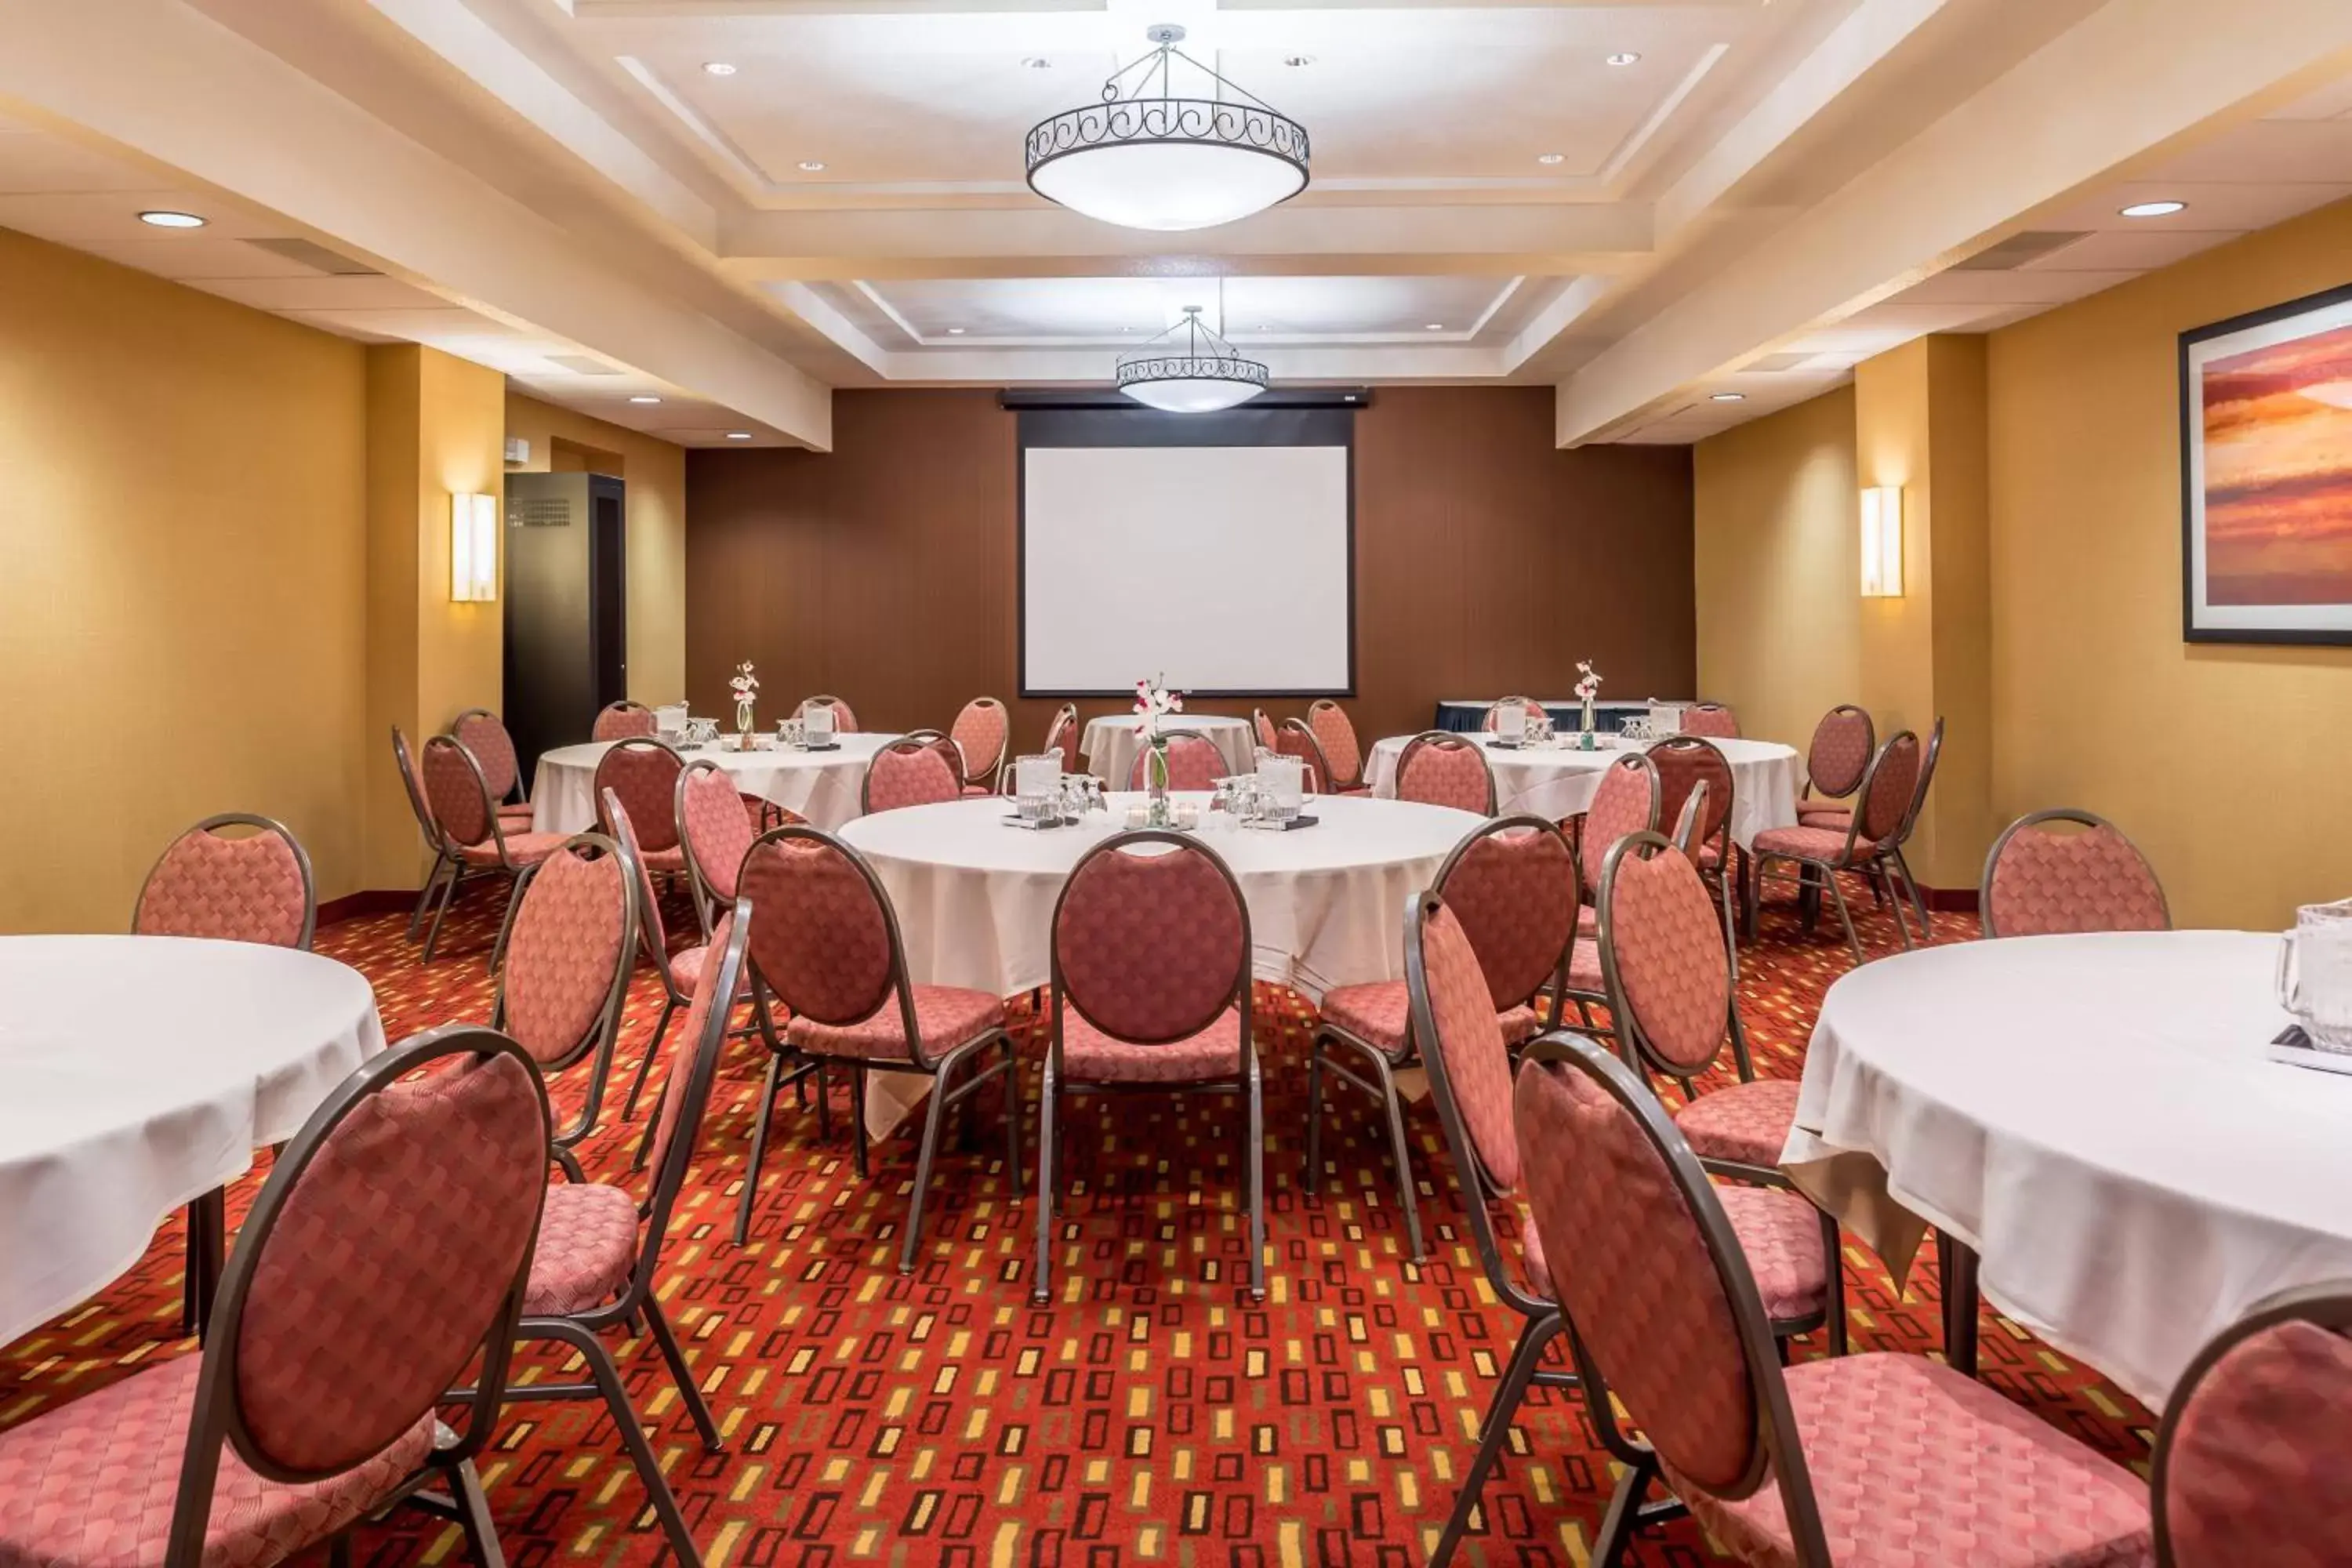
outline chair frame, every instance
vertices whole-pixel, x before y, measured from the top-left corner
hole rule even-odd
[[[593,1058],[586,1095],[579,1114],[570,1126],[553,1135],[554,1156],[574,1181],[584,1179],[573,1148],[596,1130],[641,937],[636,908],[640,871],[635,858],[613,837],[592,831],[574,835],[544,860],[523,869],[517,878],[494,950],[492,967],[498,981],[489,1028],[505,1030],[508,1006],[508,979],[504,963],[512,931],[532,881],[542,868],[557,857],[585,849],[615,858],[621,870],[623,892],[622,934],[605,998],[586,1032],[543,1068],[545,1073],[560,1072],[585,1058]]]
[[[475,707],[461,711],[452,719],[447,733],[450,738],[457,739],[457,728],[470,718],[486,718],[496,723],[508,737],[509,746],[512,746],[511,731],[507,729],[500,715],[486,708]],[[493,815],[497,815],[497,808],[505,803],[527,804],[528,796],[524,790],[518,755],[517,776],[507,793],[492,802]],[[464,742],[459,739],[458,743],[462,748]]]
[[[954,764],[960,789],[986,784],[990,794],[998,793],[1010,749],[1011,716],[1004,704],[991,695],[973,698],[965,708],[993,708],[1003,719],[997,753],[984,767],[974,770],[963,755],[961,742],[953,740],[951,728],[949,738],[955,753]],[[960,710],[958,720],[963,715]]]
[[[416,823],[426,847],[432,852],[435,859],[416,900],[406,930],[406,940],[415,941],[426,909],[431,905],[440,879],[454,865],[423,789],[415,755],[398,724],[390,725],[393,748]]]
[[[691,1004],[692,996],[677,982],[665,941],[657,940],[655,929],[656,910],[642,911],[638,921],[638,945],[651,956],[665,995],[661,1011],[623,1102],[622,1121],[634,1121],[638,1102],[674,1015]],[[707,920],[706,896],[709,893],[685,833],[683,786],[688,773],[698,768],[723,774],[723,771],[703,758],[682,772],[675,796],[681,845],[687,845],[686,856],[698,916]],[[615,840],[620,839],[619,822],[627,816],[625,807],[609,788],[602,793],[600,816],[614,826]],[[643,897],[650,885],[641,873],[632,887]],[[650,1124],[638,1150],[640,1162],[650,1144],[652,1131]],[[703,945],[708,947],[712,932],[706,928]],[[633,837],[635,818],[628,818]]]
[[[672,815],[697,918],[706,942],[716,927],[710,911],[723,902],[709,881],[709,872],[700,860],[688,829],[684,805],[688,776],[699,772],[726,776],[726,770],[706,756],[686,763],[673,786]]]
[[[1062,736],[1066,732],[1076,731],[1079,722],[1078,710],[1075,703],[1066,701],[1057,710],[1049,723],[1041,754],[1045,752],[1053,752],[1063,754],[1066,763],[1080,758],[1076,742],[1074,738],[1066,749],[1062,744]],[[1081,768],[1066,766],[1066,772],[1076,773],[1083,772]]]
[[[1358,756],[1356,776],[1343,780],[1333,774],[1328,765],[1328,751],[1321,744],[1319,736],[1315,736],[1318,754],[1325,758],[1328,793],[1343,794],[1365,789],[1366,752],[1359,735],[1357,744]],[[1351,733],[1355,733],[1353,723],[1339,702],[1329,698],[1321,698],[1309,703],[1304,721],[1309,732],[1313,736],[1313,722],[1317,714],[1326,711],[1337,712]]]
[[[1491,765],[1483,749],[1458,732],[1436,730],[1418,732],[1409,740],[1399,753],[1394,778],[1394,797],[1402,801],[1409,798],[1402,794],[1409,763],[1423,748],[1455,749],[1466,751],[1474,754],[1479,762],[1486,784],[1486,801],[1482,815],[1494,816],[1497,808],[1497,790]]]
[[[1798,805],[1801,816],[1808,800],[1841,801],[1853,799],[1860,787],[1862,775],[1867,773],[1869,759],[1874,756],[1877,745],[1874,724],[1868,710],[1856,704],[1842,703],[1832,707],[1820,723],[1838,716],[1850,714],[1859,717],[1863,722],[1864,738],[1864,766],[1853,784],[1843,792],[1815,791],[1821,787],[1812,772],[1811,744],[1810,741],[1805,762],[1806,776],[1800,793]]]
[[[1748,853],[1733,837],[1731,825],[1737,804],[1737,776],[1729,760],[1710,737],[1679,734],[1652,743],[1643,752],[1654,760],[1659,752],[1689,752],[1704,749],[1720,766],[1723,795],[1720,816],[1714,831],[1703,833],[1692,847],[1689,857],[1720,903],[1727,931],[1736,931],[1735,917],[1739,906],[1734,890],[1745,883]],[[1712,840],[1717,849],[1717,864],[1712,875],[1698,860],[1696,850]],[[1664,783],[1663,769],[1660,773],[1662,814]],[[1680,827],[1680,807],[1675,826]]]
[[[1946,721],[1940,714],[1935,721],[1923,752],[1920,770],[1913,797],[1892,837],[1891,863],[1885,879],[1887,893],[1895,893],[1897,872],[1920,923],[1920,944],[1924,945],[1933,938],[1930,910],[1910,869],[1904,849],[1915,830],[1934,778],[1945,736]],[[1898,898],[1895,906],[1898,925],[1904,921],[1903,905]]]
[[[898,1270],[903,1275],[915,1271],[925,1198],[931,1181],[946,1112],[967,1100],[991,1079],[1003,1079],[1007,1161],[1015,1202],[1022,1196],[1020,1126],[1023,1116],[1017,1049],[1009,1029],[1000,1023],[932,1058],[919,1031],[900,923],[887,890],[865,858],[840,838],[809,824],[789,824],[757,836],[744,863],[763,846],[798,839],[818,844],[845,858],[863,879],[881,910],[887,935],[890,995],[879,1006],[898,1008],[907,1057],[866,1058],[799,1051],[778,1033],[770,999],[775,994],[752,956],[752,1001],[758,1028],[771,1053],[767,1081],[757,1103],[753,1142],[734,1235],[737,1246],[746,1243],[775,1100],[783,1084],[816,1071],[821,1138],[831,1137],[823,1067],[837,1063],[850,1069],[855,1167],[861,1179],[869,1176],[868,1138],[865,1120],[866,1075],[870,1069],[921,1073],[932,1077]],[[1001,1052],[1001,1060],[973,1071],[950,1090],[957,1071],[992,1047]],[[804,1063],[786,1080],[782,1067],[789,1056]],[[739,909],[745,904],[739,881]]]
[[[608,714],[619,714],[645,713],[651,717],[653,711],[647,705],[629,699],[624,698],[606,704],[599,709],[596,719],[600,720]]]
[[[1262,1072],[1253,1030],[1253,949],[1248,906],[1235,878],[1224,859],[1197,837],[1168,829],[1145,828],[1119,831],[1093,847],[1076,862],[1056,898],[1051,927],[1050,1034],[1041,1082],[1035,1267],[1030,1294],[1033,1305],[1044,1306],[1051,1301],[1051,1246],[1058,1193],[1055,1164],[1058,1141],[1055,1110],[1064,1094],[1239,1094],[1245,1100],[1244,1157],[1238,1173],[1246,1184],[1252,1300],[1263,1302],[1265,1293],[1265,1208]],[[1063,908],[1080,874],[1096,858],[1145,844],[1163,844],[1202,855],[1220,874],[1232,896],[1239,921],[1239,954],[1233,993],[1241,1061],[1234,1076],[1181,1083],[1065,1080],[1064,1043],[1067,991],[1063,970],[1060,934]]]
[[[1906,740],[1917,746],[1916,732],[1905,729],[1889,737],[1874,756],[1855,797],[1857,805],[1845,828],[1845,845],[1833,859],[1758,850],[1748,855],[1744,871],[1746,922],[1751,931],[1756,926],[1766,869],[1771,862],[1786,860],[1796,867],[1801,894],[1817,879],[1832,895],[1857,965],[1867,962],[1836,873],[1853,871],[1875,887],[1883,883],[1892,899],[1896,870],[1908,882],[1908,868],[1900,868],[1890,849],[1905,821],[1916,815],[1920,795],[1916,782],[1904,816],[1882,840],[1865,843],[1859,838],[1870,795],[1878,775],[1897,745]],[[1915,947],[1908,926],[1898,912],[1897,926],[1904,949]],[[1923,755],[1919,778],[1928,777]],[[1912,897],[1918,898],[1916,883],[1911,885]]]
[[[1342,792],[1334,780],[1332,767],[1319,740],[1305,720],[1294,717],[1281,722],[1276,731],[1276,752],[1298,755],[1305,764],[1307,779],[1306,787],[1308,793],[1335,795]]]
[[[1386,1111],[1412,1261],[1421,1263],[1426,1257],[1411,1161],[1404,1108],[1393,1075],[1431,1054],[1421,1049],[1419,1027],[1410,1009],[1404,1039],[1395,1054],[1320,1016],[1311,1036],[1307,1079],[1307,1133],[1302,1180],[1307,1191],[1319,1191],[1322,1075],[1327,1071],[1379,1100]],[[1455,867],[1479,840],[1508,831],[1529,829],[1559,837],[1568,853],[1575,888],[1569,914],[1568,937],[1549,977],[1523,998],[1497,1008],[1535,1005],[1549,985],[1556,998],[1564,994],[1582,902],[1581,875],[1564,833],[1557,824],[1528,814],[1490,819],[1470,831],[1449,852],[1435,874],[1429,893],[1441,899]],[[1366,1060],[1373,1076],[1369,1080],[1327,1053],[1328,1045],[1343,1046]],[[1431,1068],[1433,1081],[1442,1069]]]
[[[426,753],[443,745],[454,748],[464,760],[479,790],[492,836],[483,842],[496,846],[498,864],[479,867],[467,864],[464,849],[435,816],[436,828],[453,868],[432,921],[421,958],[425,963],[432,959],[441,925],[468,874],[499,873],[509,878],[509,910],[510,914],[517,887],[529,868],[514,864],[507,849],[507,833],[477,758],[451,734],[434,736],[426,742]],[[498,967],[499,949],[494,947],[488,966],[494,973]]]
[[[2068,822],[2088,828],[2105,828],[2114,833],[2129,848],[2147,871],[2165,912],[2168,928],[2171,925],[2170,904],[2154,868],[2134,840],[2112,821],[2086,809],[2075,807],[2052,807],[2030,813],[2011,823],[1994,841],[1987,856],[1979,883],[1978,903],[1983,940],[1999,939],[1991,896],[1993,879],[2005,848],[2019,833],[2052,822]]]
[[[172,847],[194,833],[212,833],[224,826],[248,826],[279,838],[290,850],[299,872],[303,890],[304,916],[296,945],[300,951],[311,951],[317,924],[318,903],[311,861],[302,845],[284,824],[270,816],[247,813],[221,813],[204,818],[174,836],[149,869],[133,901],[133,928],[135,932],[137,914],[156,873]]]
[[[859,807],[861,816],[874,815],[875,809],[871,800],[871,785],[874,764],[883,757],[928,750],[940,753],[959,793],[946,801],[924,804],[945,804],[963,797],[961,792],[968,781],[962,775],[961,752],[950,737],[933,730],[919,730],[903,734],[877,749],[868,759],[866,769],[860,777]]]

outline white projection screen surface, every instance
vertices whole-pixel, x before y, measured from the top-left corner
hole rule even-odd
[[[1339,696],[1352,691],[1350,448],[1345,445],[1026,447],[1023,455],[1023,690],[1035,697],[1124,693],[1141,677],[1163,675],[1171,688],[1196,695]]]

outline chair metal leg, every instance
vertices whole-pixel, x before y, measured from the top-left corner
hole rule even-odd
[[[213,1307],[225,1271],[226,1242],[225,1192],[216,1187],[192,1201],[185,1208],[186,1253],[184,1269],[184,1331],[203,1340],[207,1337]]]
[[[1327,1037],[1318,1032],[1312,1037],[1308,1067],[1307,1110],[1307,1132],[1301,1185],[1306,1192],[1312,1193],[1320,1190],[1320,1131],[1324,1057],[1327,1047]]]
[[[446,853],[436,849],[435,860],[415,905],[406,930],[406,940],[415,942],[425,910],[431,903],[440,879],[451,865]]]
[[[672,1373],[679,1392],[707,1450],[715,1452],[723,1450],[723,1442],[705,1396],[696,1382],[657,1295],[648,1290],[645,1299],[645,1320],[653,1340]]]
[[[1642,1501],[1656,1471],[1656,1458],[1646,1453],[1627,1468],[1612,1496],[1590,1557],[1591,1568],[1620,1568],[1637,1526],[1642,1521]]]
[[[1863,947],[1859,941],[1847,902],[1834,871],[1824,868],[1822,875],[1834,901],[1855,960],[1857,967],[1866,962]]]
[[[1903,853],[1901,847],[1897,845],[1893,853],[1894,866],[1899,870],[1904,886],[1907,888],[1919,920],[1923,944],[1932,940],[1932,928],[1928,907]]]
[[[702,1560],[673,1492],[633,1408],[617,1368],[604,1343],[592,1332],[576,1325],[542,1323],[548,1337],[560,1339],[579,1351],[599,1389],[648,1495],[649,1501],[682,1568],[702,1568]]]
[[[1041,1087],[1038,1155],[1036,1256],[1031,1291],[1032,1303],[1042,1306],[1050,1300],[1050,1255],[1052,1223],[1055,1199],[1055,1173],[1056,1089],[1055,1061],[1049,1053],[1044,1068]]]
[[[1389,1125],[1400,1196],[1412,1260],[1417,1264],[1424,1259],[1425,1252],[1420,1220],[1402,1100],[1395,1084],[1392,1068],[1384,1056],[1375,1053],[1372,1058]]]
[[[452,1494],[469,1551],[478,1568],[505,1568],[505,1560],[479,1476],[472,1459],[467,1458],[453,1466]]]
[[[855,1169],[860,1179],[869,1178],[869,1157],[866,1111],[866,1093],[868,1071],[863,1064],[852,1064],[848,1069],[851,1075],[851,1096],[853,1151]],[[934,1099],[932,1110],[936,1112],[938,1101]]]
[[[1429,1562],[1429,1568],[1445,1568],[1480,1503],[1483,1488],[1507,1438],[1512,1419],[1535,1375],[1544,1345],[1562,1329],[1562,1319],[1556,1313],[1527,1321],[1482,1426],[1479,1446],[1468,1470],[1464,1475],[1455,1503]]]
[[[438,935],[444,921],[465,878],[464,868],[457,866],[444,886],[441,898],[429,930],[421,956],[421,962],[430,962],[434,955]]]
[[[676,996],[666,996],[655,1030],[625,1099],[622,1118],[624,1121],[633,1121],[643,1087],[646,1081],[667,1030],[678,1005]]]
[[[782,1058],[772,1051],[763,1088],[757,1104],[752,1144],[734,1237],[735,1245],[743,1246],[748,1238],[748,1228],[756,1198],[769,1128],[779,1088]]]
[[[1251,1290],[1255,1299],[1262,1301],[1265,1296],[1263,1101],[1261,1078],[1254,1042],[1245,1039],[1242,1044],[1245,1058],[1247,1156],[1246,1166]]]
[[[1908,918],[1910,912],[1906,900],[1900,895],[1889,860],[1881,859],[1875,867],[1876,875],[1874,884],[1885,904],[1889,907],[1897,925],[1899,937],[1906,951],[1916,947],[1911,935]]]
[[[1844,1356],[1848,1349],[1848,1316],[1845,1297],[1845,1281],[1840,1226],[1836,1217],[1825,1210],[1822,1212],[1826,1277],[1824,1332],[1831,1356]]]
[[[1019,1058],[1013,1040],[1008,1035],[1001,1043],[1003,1064],[1002,1082],[1008,1168],[1014,1202],[1022,1199],[1024,1182],[1021,1155],[1020,1131],[1024,1108],[1021,1096]]]
[[[912,1273],[919,1247],[925,1197],[932,1174],[945,1117],[949,1089],[948,1075],[951,1063],[935,1076],[928,1104],[898,1265],[900,1274]],[[863,1102],[864,1068],[857,1068],[858,1143],[860,1174],[864,1175],[865,1152]]]

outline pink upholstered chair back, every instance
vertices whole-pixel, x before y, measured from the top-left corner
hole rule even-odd
[[[864,1021],[900,989],[901,947],[894,913],[872,872],[855,850],[817,828],[793,824],[761,835],[743,861],[739,898],[755,911],[749,951],[756,975],[785,1006],[823,1025],[845,1026]]]
[[[1002,702],[992,697],[980,697],[967,703],[955,719],[950,733],[961,762],[961,783],[974,784],[992,780],[1003,763],[1009,737],[1009,715]]]
[[[1710,702],[1702,702],[1685,709],[1682,717],[1682,734],[1714,739],[1738,739],[1741,733],[1736,712],[1727,706]]]
[[[1214,744],[1196,731],[1168,732],[1169,788],[1174,791],[1208,791],[1215,789],[1215,781],[1226,773],[1227,763]],[[1150,748],[1139,746],[1127,787],[1131,790],[1146,789]]]
[[[395,725],[391,727],[392,745],[412,810],[427,844],[437,847],[441,842],[439,832],[435,824],[432,811],[426,800],[414,753],[402,731]]]
[[[1548,715],[1543,704],[1529,698],[1516,695],[1504,698],[1490,705],[1482,721],[1481,729],[1489,732],[1496,731],[1498,713],[1515,706],[1518,706],[1531,721],[1539,721]]]
[[[599,758],[592,786],[600,803],[608,791],[618,796],[636,824],[643,850],[653,853],[677,848],[678,842],[673,805],[677,780],[685,763],[681,755],[664,742],[651,737],[634,737],[615,742]]]
[[[451,848],[472,847],[490,841],[499,832],[493,795],[477,758],[452,736],[436,736],[425,742],[422,770],[425,795],[434,823]]]
[[[2071,808],[2058,808],[2029,814],[2005,830],[1988,855],[1979,901],[1985,937],[2170,930],[2168,906],[2155,871],[2129,837],[2095,814]]]
[[[1907,842],[1913,834],[1934,780],[1946,731],[1946,720],[1939,715],[1933,723],[1917,773],[1911,799],[1895,831],[1897,844]]]
[[[1279,747],[1279,733],[1275,721],[1262,709],[1254,709],[1252,717],[1256,746],[1267,751],[1277,751]]]
[[[1618,1031],[1661,1070],[1686,1079],[1710,1068],[1728,1029],[1733,994],[1729,958],[1720,915],[1692,862],[1654,833],[1623,839],[1607,858],[1598,905],[1600,955]]]
[[[529,872],[510,907],[500,945],[499,989],[493,1024],[521,1045],[543,1068],[568,1067],[614,1030],[633,958],[637,928],[635,857],[623,857],[614,839],[582,833]]]
[[[289,830],[272,819],[240,813],[208,816],[172,842],[149,873],[134,908],[133,934],[218,939],[308,950],[316,921],[316,905],[309,858]],[[233,837],[226,829],[251,829]]]
[[[626,808],[614,792],[606,791],[601,800],[604,818],[612,825],[614,839],[625,852],[625,859],[635,868],[633,888],[639,947],[668,983],[668,961],[667,931],[651,872],[644,863],[641,847]]]
[[[1328,787],[1336,791],[1355,785],[1361,781],[1362,754],[1359,738],[1346,711],[1334,700],[1321,699],[1309,705],[1306,721],[1322,751],[1330,777]]]
[[[1476,745],[1447,732],[1432,731],[1418,735],[1407,743],[1398,762],[1395,790],[1398,800],[1449,806],[1485,816],[1494,815],[1496,802],[1494,780],[1484,754]]]
[[[1661,823],[1662,786],[1656,767],[1648,755],[1632,752],[1612,763],[1604,772],[1585,815],[1579,840],[1580,865],[1586,892],[1597,896],[1606,856],[1620,839],[1631,834],[1655,831]]]
[[[932,739],[912,734],[892,742],[872,756],[862,786],[862,806],[866,814],[960,799],[962,784],[955,764]]]
[[[1109,1037],[1132,1044],[1163,1045],[1197,1034],[1247,997],[1252,955],[1246,910],[1237,885],[1221,858],[1201,843],[1170,832],[1140,830],[1114,835],[1082,857],[1060,895],[1051,929],[1055,994]]]
[[[757,832],[750,809],[726,773],[707,760],[699,760],[682,770],[677,782],[673,816],[693,872],[706,889],[721,902],[732,904],[737,895],[737,879],[741,861]]]
[[[656,733],[656,720],[652,710],[645,705],[628,700],[622,700],[606,705],[597,715],[592,730],[592,740],[595,742],[611,742],[635,737],[650,737]]]
[[[1874,751],[1875,742],[1874,723],[1865,709],[1848,704],[1832,709],[1817,725],[1807,752],[1807,773],[1813,793],[1827,797],[1843,797],[1858,789]]]
[[[1545,984],[1561,980],[1579,920],[1579,876],[1573,854],[1559,826],[1536,816],[1512,816],[1482,825],[1460,842],[1440,868],[1434,888],[1467,938],[1486,979],[1493,1008],[1500,1012],[1529,1002]]]
[[[2202,1351],[2175,1390],[2158,1430],[2153,1475],[2155,1538],[2158,1568],[2335,1568],[2352,1560],[2352,1282],[2341,1280],[2288,1290],[2266,1299]]]
[[[502,1394],[514,1323],[535,1240],[551,1149],[549,1107],[536,1068],[514,1045],[486,1030],[457,1026],[418,1037],[375,1058],[339,1087],[281,1153],[241,1231],[222,1287],[187,1444],[193,1463],[211,1456],[224,1435],[250,1467],[296,1482],[326,1479],[370,1459],[439,1405],[479,1356],[481,1384],[463,1448],[479,1447]]]
[[[1709,784],[1707,811],[1700,825],[1698,837],[1702,843],[1716,839],[1723,832],[1732,808],[1734,774],[1727,757],[1711,742],[1701,736],[1684,734],[1653,743],[1646,752],[1658,773],[1661,787],[1659,824],[1675,824],[1695,784],[1703,779]]]
[[[722,913],[711,937],[709,968],[688,1008],[669,1092],[663,1094],[648,1162],[653,1175],[648,1217],[648,1239],[656,1246],[666,1228],[668,1211],[692,1162],[725,1039],[730,1006],[717,1005],[717,999],[740,995],[750,929],[750,904],[740,901]]]
[[[1881,749],[1864,779],[1854,822],[1853,836],[1857,847],[1872,845],[1895,837],[1910,810],[1921,773],[1921,747],[1916,733],[1906,730],[1890,738]]]
[[[820,706],[831,707],[835,715],[835,725],[836,733],[856,732],[859,727],[855,715],[847,703],[840,698],[827,694],[821,694],[805,699],[796,710],[796,716],[803,718],[810,708]]]
[[[1084,771],[1079,751],[1080,730],[1076,707],[1066,702],[1055,713],[1046,733],[1044,751],[1062,753],[1064,773],[1076,773]]]
[[[1696,862],[1699,856],[1702,840],[1701,829],[1708,813],[1711,790],[1706,780],[1701,779],[1694,784],[1667,837],[1675,847]]]
[[[1464,1171],[1466,1201],[1481,1203],[1477,1184],[1496,1193],[1509,1193],[1520,1183],[1521,1164],[1510,1105],[1510,1059],[1486,971],[1459,919],[1439,896],[1428,893],[1409,910],[1406,934],[1407,980],[1414,1037],[1420,1041],[1442,1115],[1462,1131],[1475,1171]]]
[[[519,781],[519,763],[511,737],[499,716],[485,710],[476,709],[461,713],[453,723],[451,733],[476,759],[481,768],[485,783],[494,801],[505,800],[513,793]]]
[[[1303,721],[1294,718],[1284,721],[1277,731],[1276,750],[1279,754],[1297,757],[1303,764],[1306,790],[1309,793],[1328,793],[1337,787],[1333,783],[1333,767],[1325,754],[1312,729]]]

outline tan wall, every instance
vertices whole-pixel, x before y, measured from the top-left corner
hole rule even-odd
[[[2352,895],[2352,840],[2340,826],[2352,755],[2352,648],[2189,646],[2182,641],[2176,333],[2352,279],[2352,203],[2341,203],[1991,335],[1990,363],[1995,811],[2006,817],[2042,805],[2077,804],[2115,818],[2151,855],[2181,924],[2280,927],[2298,902]]]
[[[530,460],[506,466],[509,472],[613,470],[625,481],[626,605],[628,689],[631,698],[648,703],[672,702],[685,694],[685,450],[678,446],[511,392],[506,400],[507,434],[530,441]],[[601,460],[604,453],[620,460],[616,463]]]
[[[250,809],[284,819],[310,851],[322,898],[359,887],[363,820],[352,806],[373,754],[363,746],[365,602],[363,359],[358,344],[0,229],[0,710],[12,717],[7,762],[0,770],[0,816],[15,826],[0,889],[0,931],[126,929],[138,887],[153,858],[177,831],[211,812]]]

